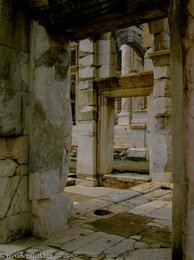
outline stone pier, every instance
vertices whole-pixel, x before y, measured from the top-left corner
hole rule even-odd
[[[67,42],[55,42],[47,33],[43,27],[34,21],[31,34],[31,89],[30,93],[31,97],[30,108],[30,150],[29,195],[32,205],[32,228],[33,234],[39,237],[47,237],[55,234],[62,230],[65,226],[71,210],[71,203],[68,198],[64,196],[63,192],[66,178],[68,173],[64,171],[64,160],[68,160],[69,152],[71,141],[70,137],[71,129],[66,122],[71,122],[70,97],[69,92],[70,85],[69,81],[68,70],[70,59],[70,50]]]

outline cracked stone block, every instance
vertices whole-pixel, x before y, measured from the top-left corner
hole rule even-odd
[[[153,103],[153,114],[155,117],[166,116],[168,117],[171,116],[172,105],[171,98],[167,97],[159,97],[155,99]]]
[[[97,63],[97,59],[96,55],[92,54],[89,54],[85,56],[80,58],[79,61],[79,65],[81,69],[83,65],[83,67],[86,66],[95,65],[96,67]]]
[[[13,159],[17,160],[17,163],[20,164],[28,164],[28,140],[29,140],[28,136],[19,136],[21,137],[9,138],[0,138],[0,148],[1,146],[0,153],[0,159]]]
[[[114,54],[110,53],[105,53],[107,54],[99,54],[98,57],[98,66],[103,65],[109,64],[114,66],[115,64],[116,66],[116,56]]]
[[[112,65],[106,64],[101,66],[100,66],[98,70],[98,77],[101,78],[108,77],[112,77],[116,75],[116,67]]]
[[[96,78],[97,76],[97,69],[96,67],[86,66],[88,67],[81,68],[79,71],[79,78],[83,79],[86,78]]]
[[[79,46],[79,50],[82,52],[92,53],[96,53],[97,46],[95,42],[93,42],[88,39],[83,39],[85,40],[81,40]]]
[[[21,213],[23,214],[13,215],[15,216],[10,216],[0,219],[0,243],[5,243],[15,239],[17,239],[21,236],[26,234],[30,229],[30,218],[29,213]],[[0,247],[0,251],[2,251],[1,249]],[[17,247],[17,251],[19,251],[18,249]]]
[[[7,159],[5,160],[0,160],[0,178],[4,178],[13,176],[15,174],[17,166],[19,166],[12,160]]]
[[[57,234],[64,231],[67,226],[67,224],[68,220],[72,213],[73,204],[63,193],[50,197],[49,199],[39,200],[33,200],[32,203],[32,210],[33,234],[37,236],[37,237],[46,238]]]
[[[114,40],[115,39],[110,39],[112,40],[100,40],[96,41],[98,42],[98,54],[104,54],[114,52],[112,53],[116,52],[116,46]]]
[[[168,66],[155,66],[154,73],[154,79],[168,78],[169,80],[170,76],[170,67]]]
[[[97,106],[97,95],[95,90],[91,89],[88,89],[80,91],[78,93],[78,100],[77,102],[78,106]]]
[[[63,190],[63,188],[61,184],[60,173],[58,169],[53,169],[43,172],[38,173],[40,172],[31,173],[29,177],[30,185],[29,190],[29,194],[30,200],[35,200],[46,199],[53,195],[57,194],[58,193]]]
[[[170,80],[168,79],[159,79],[161,80],[157,80],[154,84],[154,97],[165,97],[170,96]]]

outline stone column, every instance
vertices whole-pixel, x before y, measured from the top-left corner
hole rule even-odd
[[[170,15],[171,43],[171,62],[172,84],[173,110],[173,114],[172,118],[173,122],[173,184],[174,182],[173,196],[173,259],[183,259],[188,260],[193,259],[194,255],[194,220],[194,166],[193,162],[194,150],[194,78],[194,32],[193,28],[194,20],[194,8],[193,1],[190,0],[183,4],[183,2],[179,0],[173,0],[171,3]]]
[[[71,139],[70,92],[70,85],[68,73],[68,69],[70,60],[70,51],[68,43],[63,41],[59,42],[54,41],[48,34],[44,28],[36,22],[33,22],[31,38],[31,68],[30,111],[30,164],[29,195],[32,205],[32,215],[31,219],[32,231],[37,237],[46,238],[61,232],[64,228],[71,213],[72,204],[63,192],[67,173],[64,169],[64,159],[67,167],[68,153],[70,149]]]
[[[18,238],[30,231],[30,204],[28,191],[29,181],[29,162],[28,158],[29,140],[28,120],[29,104],[29,58],[30,48],[29,44],[30,24],[30,19],[18,11],[15,4],[10,1],[2,0],[0,3],[0,36],[0,59],[1,63],[0,68],[0,243],[5,243]]]
[[[172,106],[170,84],[170,61],[169,50],[164,50],[158,51],[149,54],[150,58],[152,58],[154,65],[154,80],[153,103],[152,120],[151,124],[150,143],[149,147],[150,149],[150,173],[153,181],[172,181],[172,127],[171,120]]]
[[[121,111],[118,115],[118,125],[130,125],[132,118],[132,98],[122,98],[122,107]],[[125,44],[124,43],[121,47],[122,55],[122,75],[127,75],[131,73],[131,70],[130,65],[131,67],[130,61],[131,51],[129,46]]]
[[[97,101],[96,90],[93,86],[93,79],[97,77],[97,44],[89,39],[85,39],[80,41],[79,50],[80,50],[79,57],[79,79],[77,101],[77,108],[78,112],[77,123],[77,136],[78,140],[77,163],[77,183],[88,186],[97,186],[98,184],[96,173],[97,173],[96,167],[97,135]]]

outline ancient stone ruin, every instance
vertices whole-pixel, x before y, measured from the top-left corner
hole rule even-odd
[[[114,109],[120,99],[121,109],[118,114],[118,128],[127,120],[130,126],[133,143],[128,144],[129,154],[149,157],[150,174],[152,181],[174,181],[173,214],[173,259],[193,259],[194,200],[193,195],[193,79],[194,37],[193,22],[194,8],[191,0],[184,2],[177,0],[133,0],[94,1],[56,0],[1,0],[0,5],[1,20],[0,27],[0,154],[0,242],[5,243],[18,238],[24,234],[30,233],[39,238],[46,238],[54,236],[63,230],[72,211],[72,203],[63,193],[68,173],[70,156],[72,127],[70,73],[78,74],[76,96],[77,150],[77,176],[83,185],[98,186],[101,182],[104,174],[110,174],[113,167],[114,127]],[[78,67],[74,72],[70,71],[72,42],[79,44]],[[153,40],[150,46],[142,45],[142,36],[139,30],[143,24],[147,24]],[[144,63],[132,71],[129,62],[129,47]],[[118,47],[122,49],[121,75],[116,74],[115,61]],[[146,146],[136,145],[146,130]],[[146,107],[148,112],[142,111],[140,119],[134,109]]]

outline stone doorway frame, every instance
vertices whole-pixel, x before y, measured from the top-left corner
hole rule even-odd
[[[98,79],[94,81],[94,85],[98,91],[98,124],[97,147],[97,177],[100,185],[101,184],[103,175],[111,173],[113,168],[113,144],[114,140],[113,136],[114,132],[114,98],[144,96],[149,96],[152,91],[153,91],[154,83],[153,71],[145,71],[147,72],[134,73],[127,76],[107,78],[103,79]]]

